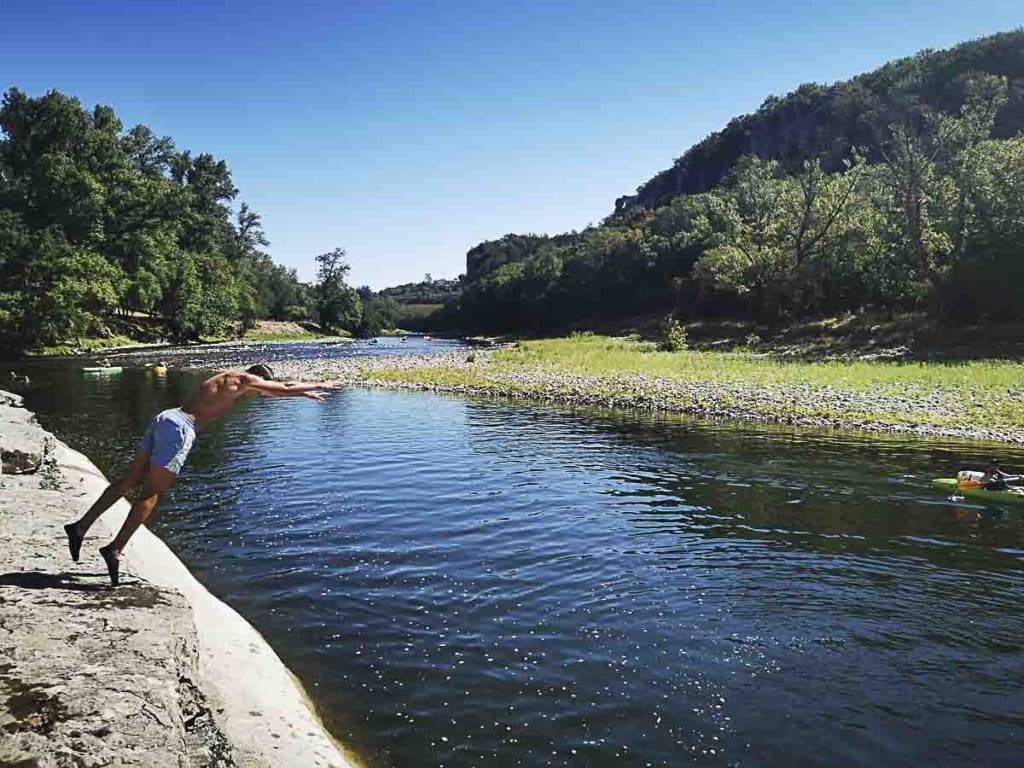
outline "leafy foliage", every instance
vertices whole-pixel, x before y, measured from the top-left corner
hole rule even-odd
[[[382,289],[379,293],[381,297],[390,299],[399,304],[405,305],[414,304],[443,304],[457,299],[461,292],[462,286],[462,279],[435,279],[431,278],[417,283],[407,283]]]
[[[687,337],[685,329],[673,315],[667,315],[659,325],[657,346],[660,351],[671,352],[684,351],[687,347]]]
[[[36,99],[13,87],[5,94],[0,109],[0,347],[23,349],[91,336],[109,336],[112,321],[142,313],[164,326],[167,334],[180,340],[224,332],[231,324],[263,318],[292,319],[311,316],[312,300],[309,288],[260,250],[267,244],[258,216],[242,202],[235,216],[232,208],[237,196],[227,164],[209,155],[178,151],[170,139],[158,137],[144,125],[125,130],[110,107],[83,108],[79,101],[54,90]]]
[[[659,209],[681,194],[700,194],[720,184],[742,156],[749,155],[778,160],[788,167],[800,165],[806,158],[819,157],[827,171],[838,171],[851,148],[866,149],[870,161],[879,160],[889,125],[897,118],[901,123],[927,112],[955,113],[964,100],[965,83],[981,72],[1007,81],[1024,76],[1024,31],[1018,30],[968,42],[946,50],[929,50],[887,64],[877,70],[833,85],[805,84],[784,97],[769,96],[756,112],[733,119],[725,128],[690,148],[675,163],[640,186],[635,194],[618,198],[614,218],[629,218],[638,210]],[[1015,135],[1024,123],[1024,98],[1002,103],[995,116],[994,128],[997,139]]]
[[[639,314],[670,312],[687,317],[744,316],[775,325],[804,317],[870,308],[896,310],[926,309],[939,319],[955,321],[1019,318],[1024,294],[1024,138],[1012,135],[1024,129],[1024,32],[1015,32],[904,60],[832,88],[804,86],[783,99],[769,99],[756,115],[741,118],[689,151],[668,176],[653,180],[602,225],[559,236],[511,235],[477,245],[467,253],[467,273],[459,306],[464,328],[485,331],[557,332]]]
[[[319,266],[316,290],[316,302],[319,319],[324,329],[330,331],[343,329],[351,331],[359,328],[363,318],[362,300],[356,290],[345,284],[345,278],[350,270],[345,251],[336,247],[333,251],[319,255],[315,258]]]

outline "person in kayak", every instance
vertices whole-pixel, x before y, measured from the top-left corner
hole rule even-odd
[[[340,389],[340,384],[319,384],[295,382],[275,382],[269,365],[253,365],[244,372],[231,371],[219,373],[206,379],[185,406],[162,411],[153,418],[139,444],[135,458],[125,475],[111,483],[101,496],[79,520],[64,526],[72,559],[78,562],[83,539],[94,522],[117,501],[141,484],[142,488],[116,537],[99,551],[105,562],[113,587],[119,584],[119,563],[123,550],[138,527],[147,521],[167,490],[181,471],[198,433],[210,423],[226,415],[242,398],[258,395],[274,397],[303,397],[319,402],[326,392]]]
[[[981,487],[986,490],[999,491],[1008,490],[1010,482],[1016,482],[1021,480],[1023,476],[1004,473],[1001,469],[999,460],[993,458],[986,467],[984,474],[981,480]]]

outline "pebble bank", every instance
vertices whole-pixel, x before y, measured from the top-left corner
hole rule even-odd
[[[338,380],[353,385],[528,400],[582,406],[687,414],[691,416],[871,432],[1024,444],[1024,428],[991,426],[962,418],[963,402],[960,394],[946,391],[905,391],[897,393],[874,385],[858,391],[801,383],[771,384],[729,380],[687,380],[641,373],[581,373],[540,366],[496,362],[489,351],[458,351],[432,355],[405,355],[276,361],[271,364],[280,377]],[[812,404],[819,415],[806,415],[807,405]],[[1024,409],[1024,388],[1016,396]]]

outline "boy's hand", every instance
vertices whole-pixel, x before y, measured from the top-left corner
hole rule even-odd
[[[320,392],[307,392],[303,393],[304,397],[313,400],[317,402],[322,402],[324,398],[324,393]]]

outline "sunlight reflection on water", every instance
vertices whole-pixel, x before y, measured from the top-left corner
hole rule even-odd
[[[318,405],[302,401],[252,401],[204,436],[154,528],[207,585],[255,624],[309,688],[333,731],[375,765],[776,765],[1017,764],[1024,739],[1022,640],[1024,636],[1024,524],[1019,510],[960,504],[933,495],[928,481],[986,453],[984,446],[537,407],[420,394],[347,390]],[[41,385],[29,401],[45,422],[106,467],[123,463],[150,414],[185,397],[197,378],[182,372],[159,382],[131,372],[118,382],[86,383],[53,372],[62,386]],[[1009,463],[1024,463],[1024,454],[1000,449]]]

